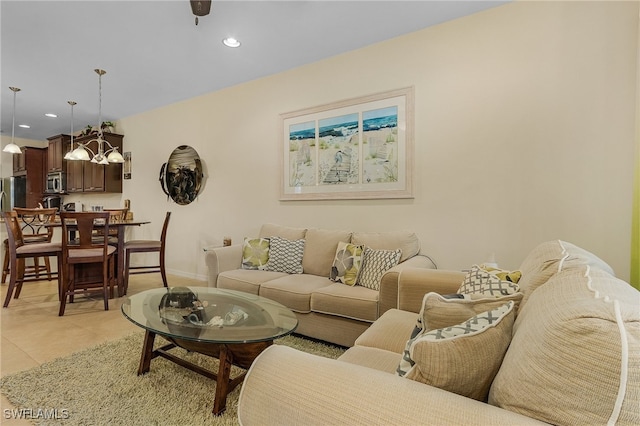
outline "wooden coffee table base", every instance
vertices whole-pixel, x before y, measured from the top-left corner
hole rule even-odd
[[[141,357],[137,374],[141,375],[150,371],[151,359],[158,357],[162,357],[182,366],[216,381],[216,389],[212,414],[219,415],[225,411],[227,395],[244,380],[246,372],[230,380],[230,366],[235,365],[244,369],[248,369],[259,354],[274,342],[268,341],[253,343],[222,344],[218,343],[207,343],[162,336],[172,342],[154,350],[153,347],[156,333],[146,330]],[[180,347],[191,352],[195,352],[219,359],[219,366],[217,374],[168,352],[171,348]]]

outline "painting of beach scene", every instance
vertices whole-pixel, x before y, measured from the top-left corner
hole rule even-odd
[[[411,87],[337,102],[282,114],[282,144],[281,200],[412,198],[413,156],[413,88]]]
[[[355,113],[319,120],[319,162],[318,166],[319,172],[319,183],[323,185],[334,185],[359,183],[359,168],[358,164],[359,154],[359,114]]]
[[[398,133],[397,129],[398,113],[398,109],[396,105],[391,107],[363,112],[363,146],[365,151],[363,163],[363,183],[369,184],[373,183],[394,182],[398,181]]]
[[[300,123],[289,125],[289,187],[298,187],[315,185],[316,181],[316,121]]]

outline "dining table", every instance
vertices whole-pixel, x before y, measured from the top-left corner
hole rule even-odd
[[[127,227],[135,226],[139,226],[151,223],[149,220],[125,219],[110,219],[109,224],[109,230],[116,229],[116,252],[117,256],[116,267],[116,281],[118,289],[118,296],[120,297],[124,295],[124,283],[125,255],[124,251],[125,239],[125,231]],[[59,221],[58,221],[46,223],[46,227],[61,228],[63,224]],[[99,229],[102,225],[96,224],[95,227]]]

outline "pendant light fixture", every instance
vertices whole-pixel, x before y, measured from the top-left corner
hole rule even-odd
[[[67,160],[75,160],[75,154],[73,138],[74,133],[73,124],[73,118],[74,116],[73,111],[74,107],[77,103],[74,101],[68,101],[68,103],[71,107],[71,122],[70,139],[71,137],[70,144],[70,150],[65,154],[64,159]]]
[[[14,154],[21,154],[22,152],[19,146],[15,144],[14,140],[15,138],[15,120],[16,98],[16,93],[22,89],[15,87],[9,87],[13,92],[13,108],[12,131],[12,135],[11,142],[4,147],[3,152]]]
[[[90,161],[94,163],[106,165],[110,163],[124,163],[124,159],[118,151],[118,147],[113,147],[109,142],[104,139],[102,127],[101,104],[102,93],[101,86],[101,80],[106,71],[99,69],[93,70],[99,75],[99,104],[98,127],[98,132],[97,139],[92,139],[84,143],[78,143],[78,147],[71,152],[69,159],[74,160]],[[93,142],[97,142],[97,150],[95,153],[89,146]],[[108,150],[104,150],[104,145],[108,145]]]

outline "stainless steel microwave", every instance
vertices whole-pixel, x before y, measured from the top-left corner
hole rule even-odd
[[[52,172],[47,174],[47,180],[46,193],[64,193],[65,189],[65,174],[62,172]]]

